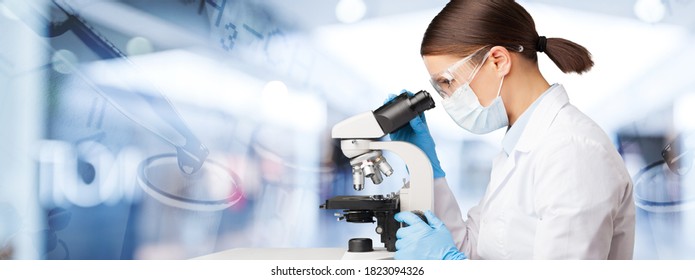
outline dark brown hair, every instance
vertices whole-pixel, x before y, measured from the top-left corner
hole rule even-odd
[[[594,64],[588,50],[580,45],[565,39],[539,37],[532,17],[522,6],[512,0],[451,0],[432,21],[425,32],[421,47],[421,55],[453,55],[466,56],[485,46],[502,46],[512,50],[520,50],[519,46],[523,47],[522,55],[536,63],[538,51],[545,52],[554,63],[565,73],[575,72],[580,74],[590,70]]]

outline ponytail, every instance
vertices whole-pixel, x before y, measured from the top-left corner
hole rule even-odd
[[[580,74],[587,72],[593,67],[594,63],[588,50],[582,46],[571,41],[561,38],[546,38],[541,36],[536,50],[540,52],[545,52],[547,55],[557,66],[563,73],[572,73],[572,72]],[[547,41],[544,46],[540,46],[543,41]]]

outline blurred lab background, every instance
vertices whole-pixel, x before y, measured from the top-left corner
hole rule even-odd
[[[379,107],[391,92],[427,90],[433,92],[419,54],[420,41],[425,28],[447,0],[300,0],[292,1],[270,0],[0,0],[0,217],[0,259],[186,259],[234,248],[263,247],[344,247],[350,237],[378,238],[373,226],[337,222],[332,212],[318,208],[328,197],[353,193],[350,166],[330,136],[331,126],[347,117]],[[635,259],[695,259],[695,174],[691,171],[695,136],[695,81],[691,65],[695,65],[695,0],[644,0],[588,1],[529,0],[520,2],[533,15],[540,35],[568,38],[590,49],[597,66],[582,76],[562,74],[545,55],[539,55],[542,71],[551,83],[564,83],[574,104],[598,122],[612,138],[634,179],[637,216]],[[457,127],[440,107],[426,113],[449,182],[464,212],[481,198],[488,180],[492,158],[501,148],[502,130],[486,136],[474,136]],[[396,173],[379,186],[369,184],[361,194],[378,194],[397,191],[408,173],[396,155],[386,154]],[[201,171],[189,176],[178,164],[179,157],[202,163]],[[193,183],[200,192],[183,191]]]

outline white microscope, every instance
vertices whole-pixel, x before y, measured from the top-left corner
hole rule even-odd
[[[411,174],[410,183],[403,186],[399,192],[382,195],[360,196],[338,196],[329,199],[320,207],[326,209],[341,209],[343,213],[337,213],[338,219],[356,223],[373,223],[376,218],[376,231],[380,236],[385,248],[373,249],[372,240],[368,238],[354,238],[349,240],[347,252],[342,259],[390,259],[395,251],[396,232],[402,225],[394,219],[394,215],[401,211],[412,211],[425,220],[422,211],[433,209],[433,171],[429,159],[421,149],[410,143],[398,141],[379,141],[378,139],[402,127],[419,114],[434,107],[434,102],[429,93],[425,91],[421,91],[411,96],[404,92],[376,110],[360,114],[347,119],[335,125],[332,130],[332,138],[341,140],[340,144],[343,154],[351,160],[354,189],[358,191],[364,189],[365,176],[375,184],[380,184],[383,180],[382,173],[387,176],[393,175],[393,170],[382,155],[382,151],[390,151],[401,157]]]
[[[282,259],[286,260],[309,259],[333,259],[356,260],[391,259],[395,251],[396,232],[403,225],[394,219],[395,214],[402,211],[412,211],[426,221],[422,211],[433,209],[433,172],[430,161],[424,152],[413,144],[397,141],[378,141],[384,136],[402,127],[419,114],[434,107],[434,102],[429,93],[425,91],[421,91],[411,96],[403,93],[374,111],[366,112],[347,119],[335,125],[332,130],[332,138],[341,139],[341,149],[344,155],[351,159],[354,187],[358,191],[364,189],[365,178],[370,178],[374,184],[380,184],[383,180],[382,173],[387,176],[393,175],[393,170],[382,155],[382,151],[390,151],[401,157],[407,166],[410,173],[410,182],[402,187],[399,192],[380,195],[348,196],[337,196],[329,199],[320,207],[324,209],[343,210],[338,215],[340,220],[357,223],[377,223],[376,231],[380,236],[384,247],[373,248],[371,238],[354,238],[349,240],[348,249],[342,248],[238,248],[203,256],[196,259]]]

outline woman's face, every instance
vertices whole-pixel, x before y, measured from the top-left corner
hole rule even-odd
[[[482,106],[489,106],[497,96],[501,80],[496,74],[495,69],[495,65],[492,59],[486,56],[485,60],[481,62],[471,60],[465,63],[467,65],[461,65],[455,69],[450,69],[464,58],[459,56],[449,55],[423,55],[424,63],[433,81],[439,84],[441,88],[449,87],[444,90],[451,94],[468,81]],[[477,73],[471,77],[476,66],[482,63]],[[452,73],[457,72],[452,76],[446,74],[442,75],[442,73]],[[451,82],[447,85],[444,81],[449,78]]]

